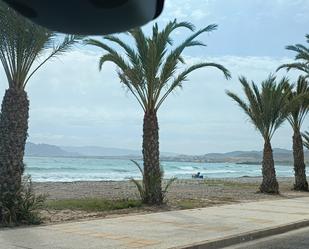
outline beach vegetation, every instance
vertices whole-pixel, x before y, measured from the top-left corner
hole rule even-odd
[[[237,102],[238,104],[248,117],[251,122],[264,138],[264,144],[262,166],[262,173],[263,179],[259,188],[262,193],[279,194],[279,186],[277,181],[272,148],[271,144],[271,140],[275,132],[285,121],[288,115],[287,101],[288,95],[288,91],[284,90],[290,85],[286,78],[283,78],[276,84],[276,77],[272,76],[262,82],[260,90],[254,82],[250,83],[245,77],[240,77],[240,82],[242,85],[243,91],[245,95],[245,99],[243,99],[236,94],[230,91],[227,91],[227,95]]]
[[[109,35],[103,37],[103,41],[96,39],[85,39],[86,44],[94,46],[102,49],[106,52],[99,58],[99,69],[101,70],[103,66],[106,62],[113,62],[117,67],[120,81],[135,98],[141,107],[144,113],[143,124],[143,143],[142,143],[144,182],[144,196],[143,201],[148,204],[157,204],[159,205],[163,203],[163,194],[161,178],[162,174],[160,166],[159,137],[159,127],[157,114],[159,109],[171,93],[183,87],[183,83],[187,80],[189,74],[198,69],[206,67],[211,67],[219,69],[228,80],[231,76],[229,72],[224,66],[211,62],[205,62],[191,63],[187,68],[182,69],[185,65],[186,59],[182,54],[185,49],[191,47],[203,47],[206,45],[200,41],[196,40],[202,34],[211,32],[217,29],[217,25],[213,24],[196,31],[193,24],[186,22],[179,22],[175,20],[170,22],[160,31],[157,24],[153,25],[151,36],[146,35],[141,28],[135,28],[126,33],[134,40],[134,46],[117,36]],[[174,42],[171,35],[181,28],[193,33],[175,47]],[[113,48],[114,44],[118,48]],[[110,46],[107,42],[111,42]]]
[[[246,189],[250,190],[256,187],[257,185],[256,183],[252,182],[242,182],[229,180],[213,179],[207,179],[203,181],[206,186],[218,186],[226,188],[235,189]]]
[[[201,208],[205,206],[205,202],[204,204],[203,201],[196,199],[182,199],[177,201],[177,207],[181,209],[190,209]]]
[[[133,160],[131,160],[138,168],[142,176],[142,180],[140,181],[133,178],[131,178],[131,180],[135,185],[136,186],[139,193],[141,199],[143,203],[147,203],[147,197],[145,183],[145,176],[143,168],[141,167],[139,163]],[[177,179],[176,177],[169,178],[165,186],[162,191],[163,201],[167,201],[167,194],[168,190],[170,187]],[[152,186],[156,186],[158,180],[159,181],[161,185],[164,177],[164,170],[161,166],[160,172],[161,172],[160,178],[151,178],[150,185]],[[156,191],[155,187],[154,189],[150,189],[150,191]]]
[[[110,200],[99,198],[85,198],[83,199],[70,199],[50,200],[46,201],[44,208],[52,210],[63,210],[67,209],[72,210],[81,210],[89,212],[96,212],[109,211],[125,209],[142,207],[143,203],[139,200],[122,199],[118,200]]]
[[[29,225],[40,224],[42,221],[39,212],[40,209],[44,207],[44,204],[46,199],[46,195],[38,195],[34,192],[32,184],[31,177],[29,176],[24,176],[19,192],[15,200],[17,202],[14,206],[4,200],[1,204],[2,208],[2,219],[1,226]]]

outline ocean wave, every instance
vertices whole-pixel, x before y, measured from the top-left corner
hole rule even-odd
[[[108,168],[110,169],[102,168],[88,168],[70,167],[28,167],[27,170],[32,171],[87,171],[106,172],[114,172],[125,173],[134,172],[131,170],[126,169],[122,169]]]
[[[238,171],[233,170],[223,169],[221,170],[205,170],[204,173],[207,174],[219,174],[224,173],[222,174],[234,173]]]
[[[107,169],[110,170],[112,172],[127,173],[134,172],[132,170],[122,169]]]
[[[79,168],[71,167],[27,167],[26,170],[33,171],[48,171],[63,170],[80,170]]]
[[[26,172],[32,176],[33,181],[44,182],[52,181],[59,182],[90,181],[116,181],[127,180],[131,178],[140,179],[141,175],[137,168],[131,162],[125,163],[121,160],[99,159],[101,160],[86,159],[76,159],[68,161],[67,159],[59,159],[55,160],[51,159],[45,159],[44,163],[41,159],[32,158],[28,162],[26,159]],[[164,162],[162,163],[165,173],[165,178],[176,177],[180,179],[190,179],[192,174],[199,172],[207,178],[233,177],[250,176],[261,176],[261,171],[260,166],[248,165],[238,165],[231,163],[214,164],[210,163],[204,163]],[[292,176],[293,172],[292,167],[278,165],[276,168],[278,176]]]

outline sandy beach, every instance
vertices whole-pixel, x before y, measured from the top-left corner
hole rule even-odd
[[[309,193],[297,192],[291,190],[293,185],[293,178],[278,178],[281,194],[277,196],[257,193],[258,188],[261,178],[257,177],[243,177],[239,178],[192,180],[177,180],[171,187],[167,195],[167,205],[162,207],[154,208],[146,207],[112,211],[106,212],[88,212],[81,210],[43,210],[44,222],[48,223],[61,222],[88,218],[106,217],[131,213],[181,209],[204,207],[216,205],[221,205],[238,202],[244,202],[269,199],[293,198],[298,197],[309,196]],[[129,181],[101,181],[99,182],[70,182],[64,183],[58,182],[34,183],[35,193],[47,195],[47,201],[58,200],[93,198],[100,198],[108,200],[132,199],[135,200],[140,198],[134,184]]]

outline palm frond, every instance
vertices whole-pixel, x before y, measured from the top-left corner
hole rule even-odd
[[[142,175],[142,179],[143,180],[139,181],[133,178],[130,179],[134,184],[136,186],[142,201],[144,202],[146,198],[146,191],[144,181],[145,176],[144,171],[142,167],[139,163],[134,160],[129,160],[135,164],[135,165],[139,170]]]
[[[143,109],[145,109],[148,103],[146,98],[145,87],[145,81],[143,73],[141,66],[140,56],[131,48],[119,39],[119,38],[112,36],[107,36],[106,39],[112,41],[122,47],[126,52],[128,60],[120,54],[114,49],[110,46],[98,40],[94,39],[88,39],[84,40],[84,43],[90,45],[98,47],[102,49],[108,53],[102,55],[99,60],[99,70],[101,70],[105,62],[111,62],[115,64],[120,71],[118,74],[120,80],[134,96],[137,100]]]
[[[169,179],[166,184],[163,191],[164,195],[165,197],[170,187],[177,179],[178,178],[174,177],[170,179]]]
[[[71,51],[71,50],[75,44],[79,42],[82,38],[78,36],[74,35],[66,35],[61,43],[57,44],[53,44],[53,48],[51,53],[31,72],[25,81],[24,86],[25,87],[27,83],[34,74],[39,69],[47,62],[54,58],[62,55],[67,52]],[[47,46],[49,46],[49,40],[47,43]]]
[[[111,41],[117,44],[125,50],[126,54],[130,60],[133,66],[140,66],[141,64],[141,62],[138,55],[135,50],[128,45],[119,38],[113,35],[108,35],[103,38],[110,41]]]
[[[121,71],[126,72],[126,71],[131,69],[130,65],[126,63],[125,59],[120,55],[116,52],[112,53],[105,54],[100,57],[99,64],[98,66],[101,71],[102,68],[104,63],[107,62],[113,62]]]
[[[300,130],[301,126],[307,115],[309,111],[309,84],[305,77],[303,76],[299,76],[297,81],[296,84],[292,84],[288,86],[286,90],[288,93],[288,110],[289,114],[287,118],[293,129],[294,130]]]
[[[307,131],[302,134],[303,135],[303,139],[304,145],[309,151],[309,132]]]
[[[291,70],[299,70],[307,74],[309,74],[309,68],[307,64],[305,63],[290,63],[288,64],[284,64],[279,67],[278,67],[276,71],[278,71],[282,69],[286,69],[288,73]]]
[[[136,186],[140,196],[142,200],[144,200],[146,196],[145,189],[143,186],[143,183],[133,178],[130,178],[130,181],[133,182],[135,186]]]
[[[171,84],[168,89],[159,101],[160,92],[158,92],[155,100],[155,104],[156,104],[155,108],[158,109],[171,92],[172,92],[178,87],[182,88],[182,84],[185,80],[186,81],[188,75],[194,71],[201,68],[206,67],[214,67],[222,71],[226,79],[230,79],[231,77],[231,75],[229,71],[223,66],[219,64],[213,63],[201,63],[191,66],[178,75]]]
[[[56,34],[46,29],[31,22],[17,13],[2,2],[0,4],[0,59],[4,69],[10,88],[23,89],[33,74],[46,62],[53,57],[66,52],[75,38],[71,36],[66,37],[61,45],[56,45]],[[53,47],[52,54],[45,59],[42,63],[31,71],[34,64],[45,52]]]
[[[167,57],[164,64],[163,64],[161,73],[160,78],[161,84],[163,87],[166,83],[175,72],[177,68],[177,64],[179,60],[180,55],[181,55],[185,48],[196,45],[198,45],[198,41],[196,44],[194,40],[196,38],[203,33],[213,31],[217,29],[217,25],[216,24],[212,24],[196,32],[188,38],[186,40],[173,50],[170,53]],[[205,43],[201,45],[205,46]]]
[[[204,33],[210,32],[216,29],[217,25],[213,24],[194,32],[195,28],[191,23],[185,22],[178,22],[175,20],[170,22],[160,31],[157,24],[153,25],[151,36],[146,36],[140,28],[133,29],[126,33],[134,40],[135,47],[130,46],[117,36],[111,35],[103,37],[104,40],[112,43],[122,50],[124,53],[119,52],[117,48],[112,47],[105,43],[95,39],[86,39],[85,43],[102,49],[105,53],[100,57],[99,66],[100,70],[104,63],[109,61],[115,64],[119,70],[118,74],[121,83],[125,85],[134,96],[142,107],[144,111],[157,109],[171,92],[178,87],[181,87],[183,81],[185,81],[189,73],[199,68],[208,66],[217,68],[222,71],[228,80],[231,76],[228,70],[220,64],[212,63],[199,63],[190,67],[175,77],[174,76],[179,69],[179,64],[185,64],[182,54],[185,48],[196,46],[207,46],[196,38]],[[172,33],[179,28],[187,29],[194,33],[173,49],[169,47],[173,45]]]
[[[143,177],[144,177],[144,172],[142,166],[140,166],[140,165],[137,161],[133,160],[129,160],[134,163],[139,170]]]
[[[143,32],[141,28],[136,28],[130,31],[129,32],[134,39],[135,41],[136,49],[137,47],[139,57],[142,63],[142,64],[146,64],[147,60],[146,62],[147,57],[148,47],[147,39]]]
[[[139,181],[133,178],[130,179],[134,184],[136,186],[142,201],[146,203],[147,203],[147,200],[146,199],[149,193],[146,193],[145,182],[145,176],[144,171],[142,167],[139,163],[134,160],[129,160],[134,163],[139,170],[142,175],[142,179],[143,180]],[[169,188],[177,179],[178,178],[174,177],[170,179],[169,179],[166,184],[162,192],[163,194],[163,199],[165,199]],[[150,182],[154,183],[159,180],[161,182],[164,176],[164,171],[163,167],[160,167],[160,175],[158,176],[151,176]],[[150,184],[150,188],[152,185],[154,184]],[[149,190],[152,191],[154,190]]]
[[[305,77],[309,77],[309,48],[301,44],[297,44],[293,45],[290,45],[285,48],[296,53],[295,58],[295,62],[282,65],[277,69],[277,71],[284,68],[288,71],[292,70],[293,69],[300,70],[300,71],[305,73],[306,74]],[[309,35],[306,35],[307,41],[308,44],[309,42]]]

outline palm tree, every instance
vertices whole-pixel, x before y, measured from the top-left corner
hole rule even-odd
[[[285,68],[288,72],[289,71],[293,69],[299,70],[304,73],[305,73],[306,77],[306,79],[309,75],[309,48],[301,44],[298,44],[294,45],[290,45],[286,47],[286,49],[291,51],[296,52],[296,54],[295,58],[296,62],[292,63],[284,64],[280,66],[277,70],[278,71]],[[309,43],[309,34],[306,35],[307,43]]]
[[[300,132],[301,125],[307,114],[309,109],[308,103],[304,103],[307,101],[295,101],[294,107],[288,116],[288,120],[294,130],[293,141],[294,170],[295,174],[295,180],[294,189],[299,190],[308,191],[308,183],[306,179],[306,167],[304,162],[303,143]],[[296,52],[295,60],[296,62],[281,65],[277,70],[285,69],[288,71],[295,69],[300,71],[306,74],[302,77],[299,77],[297,84],[296,91],[290,91],[291,95],[290,100],[296,98],[300,95],[304,94],[308,94],[308,84],[305,79],[309,77],[309,48],[301,44],[294,45],[290,45],[285,48],[291,51]],[[309,34],[306,35],[307,43],[309,43]]]
[[[288,81],[284,78],[276,85],[276,77],[271,76],[263,82],[260,90],[254,82],[250,84],[245,77],[240,77],[240,82],[242,86],[247,100],[242,100],[239,96],[227,90],[227,95],[239,104],[239,105],[248,116],[250,120],[263,137],[264,139],[264,145],[262,167],[263,180],[259,190],[263,193],[268,193],[279,194],[279,186],[277,181],[271,144],[271,140],[275,132],[285,120],[287,116],[286,100],[288,95],[285,89],[287,87]]]
[[[294,189],[300,191],[308,191],[308,183],[306,177],[306,167],[304,159],[303,143],[301,133],[301,126],[309,110],[309,102],[308,98],[309,94],[309,87],[308,80],[307,82],[304,76],[300,76],[297,81],[295,89],[292,85],[287,88],[289,95],[288,99],[289,109],[289,114],[287,117],[287,119],[293,129],[293,148],[294,164],[295,180]]]
[[[161,204],[163,199],[161,183],[161,176],[159,156],[159,129],[157,115],[159,108],[171,93],[178,88],[181,88],[188,75],[195,70],[205,67],[214,67],[222,71],[227,79],[231,77],[228,70],[221,65],[214,63],[207,62],[195,64],[178,73],[179,69],[179,64],[185,63],[182,53],[186,48],[196,46],[205,46],[202,42],[195,40],[201,34],[215,30],[218,25],[210,25],[196,32],[194,27],[191,23],[185,22],[178,22],[175,20],[168,23],[165,28],[160,31],[156,23],[153,27],[151,36],[147,37],[139,27],[128,32],[135,42],[135,47],[130,46],[116,36],[106,36],[102,39],[109,41],[123,49],[125,53],[124,55],[117,50],[103,42],[95,39],[88,39],[86,43],[100,48],[107,52],[100,57],[99,68],[101,69],[104,63],[109,61],[115,64],[119,68],[118,75],[122,84],[124,84],[137,100],[144,112],[143,131],[143,142],[144,180],[146,196],[144,202],[151,204]],[[193,33],[179,45],[169,51],[168,47],[173,45],[171,34],[179,28],[184,28],[195,33]]]
[[[29,111],[29,102],[25,88],[32,76],[50,59],[67,51],[76,41],[74,36],[66,36],[62,42],[56,45],[59,38],[54,33],[47,30],[32,23],[21,16],[1,2],[0,9],[0,59],[4,69],[8,82],[8,88],[6,91],[2,102],[0,120],[0,223],[4,212],[10,212],[14,218],[14,208],[18,200],[21,187],[21,180],[24,170],[23,158],[25,145],[27,136]],[[44,53],[50,51],[49,55],[44,58]],[[42,60],[37,59],[42,58]]]
[[[304,141],[302,142],[304,142],[304,146],[309,150],[309,132],[307,131],[302,134],[303,136]]]

